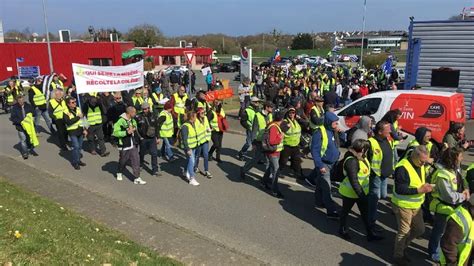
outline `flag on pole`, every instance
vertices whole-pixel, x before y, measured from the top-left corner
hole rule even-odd
[[[392,69],[392,57],[390,56],[388,56],[386,60],[382,66],[382,70],[387,74],[391,73]]]
[[[354,55],[349,55],[350,61],[353,62],[357,62],[359,60],[358,56]]]
[[[20,63],[24,62],[24,58],[22,57],[18,57],[20,58],[16,58],[16,62]]]
[[[272,61],[275,62],[279,62],[281,59],[281,57],[279,49],[276,49],[275,52],[275,54]]]

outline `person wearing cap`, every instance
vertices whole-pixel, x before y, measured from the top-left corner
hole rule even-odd
[[[446,223],[446,228],[440,244],[441,250],[440,265],[472,265],[472,260],[470,256],[472,249],[472,241],[474,238],[474,225],[473,221],[474,213],[474,194],[470,198],[461,205],[455,208],[455,210],[452,214],[448,216]]]
[[[209,159],[212,160],[212,156],[215,150],[216,156],[215,158],[218,163],[222,163],[221,156],[220,158],[221,153],[222,143],[224,133],[227,129],[224,122],[222,121],[226,119],[225,112],[222,105],[222,102],[218,101],[215,101],[212,108],[211,112],[208,113],[208,120],[210,121],[210,125],[212,130],[211,135],[211,139],[213,143],[209,151]]]
[[[66,103],[67,107],[63,114],[63,119],[69,136],[71,140],[72,150],[72,159],[71,163],[75,170],[80,170],[80,166],[86,166],[86,164],[81,161],[81,153],[83,141],[84,136],[87,136],[87,131],[84,127],[83,115],[80,109],[77,105],[76,99],[71,97],[66,98]]]
[[[259,98],[255,96],[251,98],[251,102],[249,106],[244,110],[240,114],[240,124],[245,128],[246,132],[246,141],[240,150],[238,154],[238,159],[243,161],[243,157],[252,144],[252,129],[254,120],[256,113],[260,111],[259,105],[261,101]]]
[[[264,109],[256,113],[253,121],[251,138],[254,152],[254,157],[248,160],[245,164],[240,170],[240,177],[243,181],[247,172],[263,159],[268,159],[264,155],[262,148],[262,140],[263,134],[268,124],[272,122],[273,120],[272,114],[274,106],[273,102],[266,102],[264,105]]]
[[[20,142],[20,149],[23,159],[28,159],[29,154],[35,156],[39,156],[34,149],[35,146],[39,145],[33,121],[33,114],[34,110],[30,104],[26,103],[23,95],[17,95],[16,101],[11,110],[10,120],[15,127],[17,131]]]
[[[47,106],[46,98],[42,91],[42,86],[43,82],[41,77],[37,77],[34,84],[30,88],[28,92],[29,101],[35,111],[34,115],[35,117],[34,121],[35,123],[36,131],[39,132],[39,126],[41,116],[45,121],[49,131],[50,131],[51,135],[56,132],[52,126],[52,122],[50,117],[48,113]]]
[[[174,120],[176,124],[176,128],[180,128],[184,119],[186,111],[186,107],[189,100],[188,93],[187,95],[186,90],[184,86],[180,86],[177,92],[173,94],[170,100],[173,107],[173,115],[175,120]]]
[[[152,113],[151,107],[146,101],[141,105],[142,113],[136,116],[138,132],[140,140],[140,148],[139,152],[140,158],[140,163],[143,169],[145,164],[144,158],[147,153],[151,154],[151,174],[155,176],[162,175],[159,173],[158,160],[158,150],[157,146],[160,142],[158,125],[156,116]]]
[[[68,151],[67,144],[68,135],[65,124],[63,118],[63,114],[66,109],[67,111],[67,106],[63,96],[65,95],[62,89],[57,89],[52,92],[53,97],[49,100],[48,107],[49,116],[52,118],[57,130],[57,135],[59,144],[59,148],[63,151]]]
[[[128,106],[125,111],[120,117],[113,127],[113,136],[117,138],[117,144],[119,151],[119,162],[118,171],[115,178],[119,181],[123,181],[123,172],[125,169],[127,164],[131,165],[134,178],[134,184],[144,185],[147,182],[140,178],[140,161],[138,148],[139,138],[137,132],[137,123],[135,119],[136,113],[136,109],[132,106]]]
[[[338,121],[339,119],[337,115],[331,112],[326,112],[324,115],[324,125],[319,128],[313,133],[311,145],[311,153],[315,167],[311,175],[314,181],[313,181],[316,186],[315,191],[315,200],[316,206],[325,208],[327,212],[327,218],[332,219],[337,219],[339,216],[337,212],[337,208],[332,196],[330,174],[336,162],[338,161],[340,154],[339,148],[335,139],[335,133],[338,127]]]
[[[251,93],[250,94],[251,89],[250,84],[250,80],[248,77],[244,77],[241,84],[239,85],[238,89],[240,104],[240,109],[241,111],[248,107],[250,101]]]
[[[59,89],[60,89],[64,90],[65,88],[64,84],[59,78],[58,74],[54,73],[53,76],[53,78],[50,85],[50,90]]]
[[[200,107],[197,110],[197,117],[195,125],[198,143],[196,150],[195,161],[195,167],[194,165],[195,172],[198,172],[210,179],[212,176],[209,170],[208,162],[209,160],[209,142],[211,138],[211,130],[208,118],[207,117],[204,108]],[[204,171],[199,170],[199,160],[202,154],[204,161]]]
[[[98,154],[102,157],[106,157],[111,153],[106,151],[103,129],[103,125],[105,118],[103,108],[99,101],[99,98],[90,96],[88,101],[83,104],[82,108],[82,112],[84,116],[86,116],[89,127],[87,129],[87,137],[89,148],[90,153],[94,155]]]
[[[195,186],[199,186],[199,184],[196,180],[195,175],[195,169],[196,149],[198,145],[197,122],[197,114],[193,111],[189,111],[186,115],[186,119],[181,127],[179,133],[180,131],[181,146],[186,155],[187,159],[187,164],[185,172],[188,181],[190,185]]]
[[[275,151],[268,151],[264,153],[267,158],[267,163],[265,172],[261,181],[262,187],[270,190],[272,195],[280,199],[284,197],[280,190],[278,186],[278,175],[279,165],[280,153],[283,149],[283,143],[284,133],[281,127],[282,122],[284,117],[283,113],[277,112],[274,117],[274,120],[267,126],[266,130],[268,130],[268,144],[275,147]],[[272,178],[269,178],[271,174]],[[269,182],[271,185],[269,186]]]
[[[163,141],[161,149],[161,156],[169,162],[174,161],[174,156],[173,152],[171,148],[172,138],[174,134],[174,119],[172,115],[173,106],[169,100],[164,105],[164,110],[160,112],[157,122],[158,137]]]
[[[284,147],[280,155],[279,164],[281,169],[285,168],[290,157],[291,159],[291,166],[294,171],[296,179],[302,178],[302,168],[301,170],[302,156],[299,144],[300,144],[302,128],[297,119],[296,110],[294,107],[289,107],[287,114],[287,118],[283,121],[284,127],[288,129],[285,131],[284,136],[283,143]]]

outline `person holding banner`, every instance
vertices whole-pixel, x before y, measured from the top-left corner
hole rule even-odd
[[[18,136],[20,140],[20,149],[23,159],[28,159],[29,154],[34,156],[38,156],[33,147],[39,145],[35,130],[33,122],[33,110],[32,106],[24,101],[24,95],[18,95],[16,99],[16,104],[12,106],[10,119],[13,124],[18,132]]]
[[[64,93],[62,89],[57,89],[53,91],[53,97],[49,101],[49,106],[48,108],[49,116],[53,118],[53,121],[56,126],[58,139],[59,143],[59,146],[62,151],[68,151],[67,144],[68,135],[65,124],[63,118],[63,114],[66,109],[67,111],[67,106],[65,101],[63,98]]]
[[[35,111],[34,118],[35,127],[37,132],[39,132],[39,125],[41,116],[43,117],[52,136],[55,132],[52,126],[52,122],[50,117],[48,113],[47,106],[46,98],[41,89],[42,87],[42,78],[38,76],[35,80],[35,84],[31,86],[28,92],[29,101]]]
[[[102,158],[107,156],[111,153],[107,151],[105,145],[103,129],[103,122],[105,118],[103,108],[99,102],[99,98],[97,97],[90,96],[88,101],[83,105],[82,110],[83,114],[87,117],[87,120],[89,124],[87,138],[88,141],[91,145],[90,153],[94,155],[98,153]]]
[[[81,152],[82,148],[83,140],[84,136],[87,136],[87,130],[83,126],[83,115],[79,107],[77,107],[77,100],[69,96],[66,100],[67,109],[65,110],[63,115],[63,119],[65,123],[67,131],[71,140],[72,146],[72,159],[71,163],[75,170],[80,170],[80,166],[86,166],[86,164],[80,160],[82,156]]]

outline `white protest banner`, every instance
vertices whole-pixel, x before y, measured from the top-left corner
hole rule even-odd
[[[77,93],[102,92],[109,92],[129,90],[138,88],[144,86],[144,74],[143,76],[144,67],[143,60],[139,62],[122,66],[96,66],[80,64],[72,64]]]
[[[210,67],[204,67],[206,68],[202,68],[201,71],[203,76],[206,76],[209,72],[212,73],[212,71]]]

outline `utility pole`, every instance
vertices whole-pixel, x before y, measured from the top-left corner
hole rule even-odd
[[[49,33],[47,21],[47,16],[46,9],[45,0],[42,0],[43,6],[43,10],[44,20],[46,35],[47,44],[49,63],[50,69],[50,73],[53,73],[54,71],[52,58],[51,45],[49,35]]]
[[[224,55],[225,45],[225,38],[223,35],[222,40],[222,52]]]
[[[362,34],[362,38],[361,53],[360,60],[359,62],[361,67],[363,67],[363,52],[364,46],[365,40],[364,42],[365,34],[365,24],[366,8],[366,4],[367,0],[364,0],[364,6],[363,17]]]
[[[266,51],[265,50],[265,35],[266,34],[262,33],[262,52]]]

